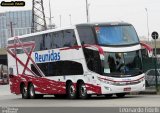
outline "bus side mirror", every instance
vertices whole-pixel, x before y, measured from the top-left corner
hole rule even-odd
[[[140,43],[142,47],[141,52],[142,52],[142,56],[143,55],[150,58],[151,57],[153,56],[153,48],[148,44],[141,42]]]

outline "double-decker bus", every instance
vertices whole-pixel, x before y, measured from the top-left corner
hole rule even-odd
[[[45,31],[29,34],[22,36],[9,38],[8,41],[7,52],[8,50],[8,64],[10,80],[10,88],[12,93],[18,94],[22,94],[22,98],[26,99],[31,98],[43,97],[43,95],[52,94],[56,97],[60,97],[64,95],[71,99],[77,98],[84,99],[92,95],[105,95],[106,97],[110,97],[115,94],[118,97],[124,97],[127,93],[140,91],[145,90],[145,75],[142,70],[142,66],[141,45],[138,37],[136,32],[134,28],[131,24],[122,22],[109,22],[107,23],[94,23],[80,24],[65,28],[47,30]]]

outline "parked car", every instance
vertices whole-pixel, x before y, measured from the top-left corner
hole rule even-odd
[[[155,78],[155,69],[150,69],[152,70],[148,70],[146,73],[146,87],[153,86],[155,86],[156,83]],[[160,83],[160,69],[157,69],[157,79],[159,85]]]
[[[8,70],[7,66],[5,65],[0,64],[0,84],[8,84],[9,83]]]

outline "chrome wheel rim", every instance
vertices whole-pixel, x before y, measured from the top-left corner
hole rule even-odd
[[[30,96],[32,96],[33,98],[34,94],[34,87],[32,85],[30,88]]]
[[[26,96],[27,96],[27,88],[25,86],[23,89],[23,95]]]
[[[73,85],[71,85],[70,88],[70,95],[73,96],[75,95],[75,89]]]
[[[82,85],[80,91],[82,96],[85,96],[87,92],[85,85]]]

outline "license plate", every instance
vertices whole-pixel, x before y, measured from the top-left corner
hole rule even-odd
[[[124,88],[124,91],[131,91],[131,87],[126,87],[128,88]]]

